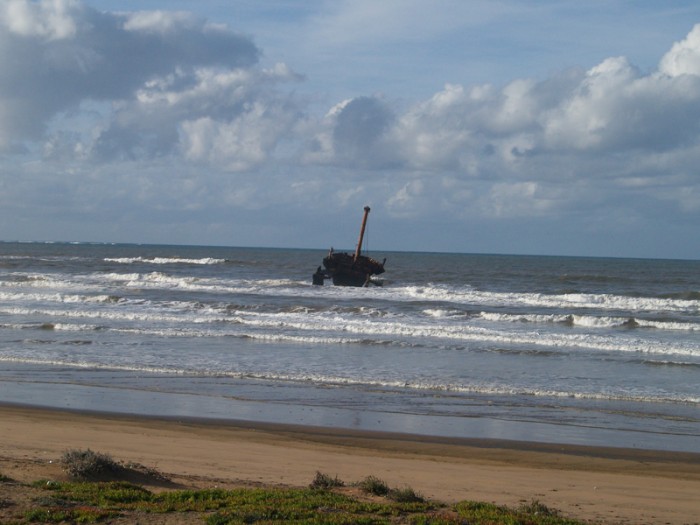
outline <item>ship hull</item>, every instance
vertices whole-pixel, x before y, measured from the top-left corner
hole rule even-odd
[[[323,259],[323,265],[325,269],[322,272],[321,278],[331,278],[334,285],[343,286],[352,286],[361,287],[370,284],[381,284],[376,281],[372,281],[372,277],[384,273],[384,267],[382,263],[366,256],[360,256],[356,258],[349,254],[345,253],[332,253]]]
[[[313,285],[323,285],[325,279],[332,279],[334,285],[343,286],[366,286],[370,284],[381,285],[381,282],[373,281],[372,276],[384,273],[384,265],[386,259],[381,263],[369,257],[360,254],[368,215],[371,207],[365,206],[358,244],[354,255],[341,252],[337,253],[331,248],[328,254],[323,260],[324,270],[319,266],[312,278]]]

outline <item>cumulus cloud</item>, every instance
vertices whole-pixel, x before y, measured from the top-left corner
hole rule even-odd
[[[310,145],[298,155],[306,163],[381,170],[389,167],[426,172],[452,172],[465,177],[502,179],[519,175],[542,156],[677,148],[695,141],[698,132],[700,85],[700,25],[662,57],[657,72],[644,75],[623,57],[608,58],[587,71],[573,70],[541,81],[518,79],[505,86],[448,84],[430,98],[399,108],[389,96],[358,96],[340,103],[319,119],[307,113],[301,102],[277,87],[302,78],[282,64],[268,71],[255,68],[260,53],[250,39],[185,12],[100,13],[72,0],[10,0],[2,11],[0,68],[6,73],[0,77],[0,145],[6,149],[24,141],[41,139],[50,122],[95,100],[110,103],[101,126],[93,126],[74,148],[97,160],[153,158],[171,155],[233,171],[251,169],[269,160],[278,141]],[[64,141],[72,130],[61,130]],[[55,144],[60,140],[53,136],[46,140]]]
[[[12,33],[29,37],[37,36],[50,40],[54,40],[72,37],[76,32],[76,24],[72,14],[78,7],[77,2],[68,0],[44,0],[34,3],[21,0],[7,0],[0,10],[0,19]]]
[[[112,195],[105,206],[118,206],[121,198],[135,195],[144,208],[207,209],[235,204],[273,209],[277,206],[358,206],[377,201],[394,217],[408,219],[439,213],[460,220],[513,220],[568,216],[587,217],[613,205],[632,208],[634,202],[661,202],[668,213],[691,214],[700,212],[700,191],[695,167],[700,159],[700,24],[668,49],[652,72],[644,72],[624,57],[611,57],[591,66],[558,72],[545,79],[518,78],[502,86],[450,83],[423,100],[404,100],[401,93],[359,94],[348,99],[333,101],[325,112],[315,113],[318,101],[298,92],[304,78],[282,63],[265,69],[259,64],[261,53],[251,38],[186,12],[155,11],[131,13],[100,12],[74,0],[5,0],[0,11],[0,163],[30,182],[7,191],[5,200],[26,201],[42,170],[20,167],[28,159],[52,164],[44,175],[75,211],[82,204],[88,214],[102,192]],[[115,179],[123,165],[141,174]],[[376,9],[366,2],[356,12],[362,17]],[[139,191],[117,189],[114,179]],[[78,190],[80,178],[92,188]],[[644,215],[644,209],[626,217]]]
[[[86,101],[103,101],[112,102],[132,99],[136,90],[152,79],[171,74],[177,70],[187,71],[202,67],[247,68],[257,62],[260,53],[250,39],[206,22],[191,14],[177,13],[102,13],[71,0],[44,0],[40,2],[25,0],[8,0],[0,8],[0,150],[14,148],[28,140],[38,140],[46,130],[50,120],[64,112],[73,111]]]
[[[664,55],[660,62],[659,71],[663,74],[672,77],[676,77],[682,75],[700,75],[700,25],[696,25],[686,37],[681,41],[674,44],[669,52]]]
[[[469,88],[459,85],[448,85],[429,100],[415,105],[399,117],[391,134],[406,166],[418,169],[453,170],[474,176],[494,176],[494,168],[501,174],[521,172],[539,156],[590,153],[655,151],[673,149],[697,142],[700,105],[700,76],[689,74],[673,77],[658,73],[644,76],[622,57],[609,59],[585,72],[572,71],[561,77],[543,81],[517,80],[501,89],[488,85]]]
[[[337,113],[333,130],[333,145],[336,159],[351,166],[370,166],[381,167],[386,161],[388,156],[387,145],[384,139],[385,133],[392,123],[393,116],[390,110],[377,98],[369,97],[359,97],[347,102]]]
[[[434,184],[445,173],[453,173],[456,179],[491,180],[491,187],[466,194],[465,205],[475,206],[485,214],[495,217],[514,216],[533,217],[564,212],[587,198],[591,205],[608,205],[594,198],[595,191],[621,195],[628,179],[673,180],[674,188],[680,178],[697,188],[697,177],[686,170],[680,175],[677,169],[649,169],[662,155],[667,163],[681,164],[700,145],[700,24],[662,58],[657,71],[644,74],[622,57],[609,58],[586,71],[572,70],[542,81],[519,79],[499,89],[490,85],[468,87],[450,84],[426,101],[415,103],[382,129],[382,146],[399,153],[393,160],[409,172],[421,173]],[[416,199],[418,185],[414,181],[400,187],[388,200],[393,206]],[[679,209],[690,210],[696,202],[697,191],[675,192],[663,191],[666,199],[676,198]]]
[[[116,158],[147,159],[169,155],[181,155],[184,160],[209,164],[234,171],[249,169],[265,161],[277,142],[295,121],[297,110],[293,102],[275,92],[274,86],[280,82],[294,80],[298,77],[283,64],[269,70],[199,68],[192,73],[178,71],[166,77],[159,77],[148,82],[136,92],[133,99],[122,103],[116,108],[108,126],[100,131],[92,147],[93,158],[103,161]]]

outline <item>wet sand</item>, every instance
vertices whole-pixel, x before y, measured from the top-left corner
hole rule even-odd
[[[609,523],[700,524],[700,454],[573,446],[508,441],[459,439],[232,421],[155,418],[58,410],[0,404],[0,472],[20,481],[34,481],[38,465],[54,465],[66,449],[89,449],[109,454],[117,460],[137,462],[177,478],[197,480],[198,486],[243,483],[307,486],[317,471],[337,477],[350,484],[372,474],[397,487],[409,486],[426,497],[446,502],[476,500],[512,505],[537,500],[572,517]]]

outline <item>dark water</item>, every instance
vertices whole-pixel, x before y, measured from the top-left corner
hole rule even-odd
[[[286,422],[469,437],[486,437],[677,450],[700,451],[700,261],[684,261],[412,253],[372,253],[377,258],[387,257],[383,288],[312,287],[311,275],[322,259],[324,251],[165,246],[0,243],[0,401],[127,412]]]

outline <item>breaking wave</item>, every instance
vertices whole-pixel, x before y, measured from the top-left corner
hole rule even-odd
[[[479,317],[488,321],[514,323],[554,323],[569,326],[577,326],[591,328],[652,328],[662,330],[695,331],[700,331],[700,323],[661,321],[630,317],[591,316],[570,314],[507,314],[491,312],[480,312]]]
[[[133,264],[137,263],[159,265],[187,264],[188,265],[208,265],[221,264],[226,262],[226,259],[206,258],[193,259],[173,257],[155,257],[151,258],[141,257],[123,257],[119,258],[105,258],[105,262],[110,262],[122,264]]]

